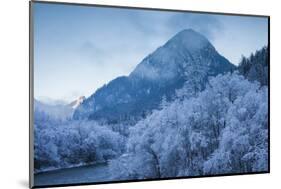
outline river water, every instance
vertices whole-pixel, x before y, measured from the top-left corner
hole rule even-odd
[[[110,175],[108,166],[105,162],[101,164],[84,166],[72,168],[63,169],[51,171],[35,174],[34,178],[34,182],[35,186],[51,185],[64,184],[84,183],[95,182],[101,182],[110,181]]]

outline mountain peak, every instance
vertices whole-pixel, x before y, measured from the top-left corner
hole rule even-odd
[[[212,46],[208,39],[201,34],[192,29],[185,29],[179,32],[167,42],[164,46],[171,48],[175,48],[184,47],[184,48],[189,50],[190,51],[196,51],[201,49],[207,46]]]
[[[167,80],[170,80],[181,75],[186,75],[186,68],[195,65],[201,65],[216,64],[221,61],[216,58],[220,56],[215,49],[211,43],[202,35],[194,30],[190,29],[186,29],[179,32],[165,43],[165,44],[157,49],[151,54],[145,58],[143,60],[135,69],[129,76],[135,76],[140,78],[144,78],[152,80],[160,80],[164,82]],[[227,60],[223,61],[228,63]]]
[[[185,29],[183,30],[178,32],[176,35],[182,35],[180,34],[189,35],[201,35],[202,36],[200,33],[192,29]]]

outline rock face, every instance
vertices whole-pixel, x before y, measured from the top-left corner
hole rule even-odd
[[[76,109],[73,116],[74,119],[103,119],[109,121],[116,121],[136,116],[140,116],[146,112],[158,107],[163,96],[170,98],[175,94],[175,90],[181,88],[186,81],[192,82],[194,78],[198,79],[202,82],[206,81],[208,76],[214,76],[218,74],[228,72],[236,67],[217,52],[213,45],[202,35],[190,29],[178,33],[162,46],[157,49],[151,54],[146,57],[140,62],[129,76],[122,76],[117,78],[100,88],[80,105]]]

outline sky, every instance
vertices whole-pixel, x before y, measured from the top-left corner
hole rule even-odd
[[[129,9],[101,7],[79,6],[60,4],[34,3],[34,94],[35,98],[45,102],[47,99],[60,100],[70,102],[76,99],[80,96],[90,96],[97,89],[118,76],[127,75],[132,71],[141,60],[167,41],[173,36],[184,29],[192,29],[204,35],[213,44],[217,51],[235,65],[239,63],[242,55],[247,56],[259,49],[268,44],[268,23],[267,18],[261,17],[232,16],[228,15],[208,14],[203,14],[187,12],[172,12],[151,10]]]

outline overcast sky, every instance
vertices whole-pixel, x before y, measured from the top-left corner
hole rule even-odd
[[[218,15],[191,13],[171,12],[109,8],[79,6],[56,4],[35,3],[34,10],[34,87],[35,98],[42,99],[42,100],[47,98],[71,101],[79,96],[83,95],[87,97],[93,93],[96,89],[118,76],[124,75],[128,75],[142,59],[158,47],[162,45],[175,34],[182,30],[191,28],[199,32],[207,37],[221,55],[225,56],[228,60],[234,64],[238,63],[242,55],[249,56],[250,53],[259,49],[268,43],[267,39],[268,31],[266,18]]]

